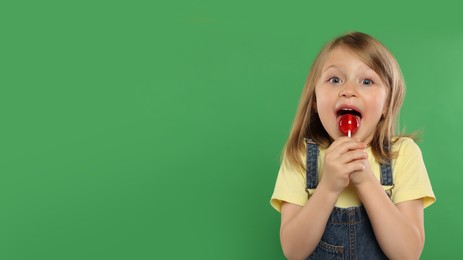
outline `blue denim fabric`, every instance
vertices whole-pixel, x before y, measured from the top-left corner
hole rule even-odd
[[[307,146],[306,147],[307,151],[306,162],[306,177],[307,188],[310,189],[314,189],[317,187],[318,183],[318,148],[317,144],[313,142],[309,139],[306,139]]]
[[[387,259],[379,246],[373,231],[371,224],[364,206],[347,208],[334,208],[329,218],[323,235],[317,247],[314,251],[307,259]],[[307,189],[315,189],[318,183],[317,163],[318,157],[318,146],[307,138],[307,164],[306,169],[307,185]],[[381,164],[381,185],[393,185],[391,162],[385,164]],[[315,164],[315,171],[313,166]]]

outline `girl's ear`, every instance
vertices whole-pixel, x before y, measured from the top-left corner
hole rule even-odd
[[[317,104],[316,97],[313,98],[312,106],[312,110],[316,112],[314,113],[318,113],[317,106]]]
[[[382,113],[381,118],[385,118],[385,117],[387,114],[388,106],[385,106],[383,109]]]
[[[390,105],[390,101],[391,103],[390,97],[388,98],[387,99],[384,105],[381,117],[383,120],[388,113],[387,112]]]

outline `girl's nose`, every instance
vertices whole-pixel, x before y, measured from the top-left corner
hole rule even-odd
[[[357,92],[355,86],[355,84],[347,82],[342,87],[339,92],[339,97],[355,97],[357,96]]]

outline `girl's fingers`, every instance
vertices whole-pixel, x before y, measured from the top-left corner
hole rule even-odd
[[[358,160],[362,160],[368,158],[368,156],[366,152],[362,150],[358,149],[357,150],[349,151],[340,156],[340,161],[344,163],[349,163]]]
[[[360,161],[355,161],[357,162],[352,162],[346,165],[346,168],[347,172],[352,173],[356,171],[360,171],[364,170],[366,166]]]
[[[345,137],[342,137],[337,140],[331,144],[331,146],[327,149],[327,153],[332,153],[336,157],[341,156],[346,153],[350,151],[361,149],[365,149],[365,144],[362,143],[354,139]]]
[[[351,138],[341,137],[336,140],[328,147],[327,151],[331,150],[335,150],[339,147],[343,145],[348,142],[353,141],[349,139]]]

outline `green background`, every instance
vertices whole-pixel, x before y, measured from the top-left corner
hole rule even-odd
[[[402,1],[330,1],[315,3],[308,1],[242,1],[45,1],[1,1],[0,7],[0,259],[284,259],[279,242],[279,214],[268,205],[279,167],[279,156],[292,122],[301,90],[312,60],[325,42],[342,33],[353,30],[369,33],[384,43],[394,54],[401,65],[407,84],[407,96],[401,115],[401,125],[408,131],[423,130],[423,139],[420,145],[438,201],[425,211],[426,227],[426,245],[421,259],[453,259],[463,257],[459,237],[463,230],[463,211],[461,207],[463,155],[458,128],[463,126],[460,115],[462,90],[463,30],[460,8],[451,1],[410,2]]]

